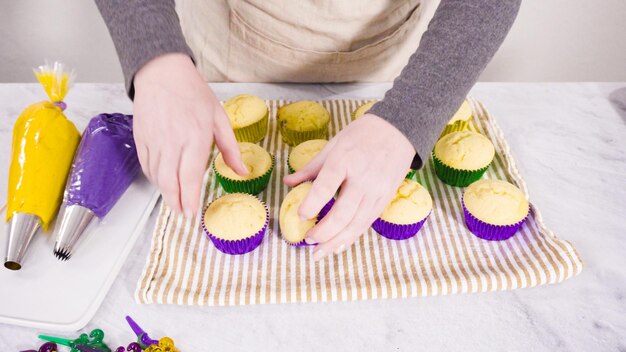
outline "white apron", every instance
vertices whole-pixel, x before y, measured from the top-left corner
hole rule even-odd
[[[224,0],[176,0],[176,7],[185,37],[195,55],[197,66],[208,82],[370,82],[391,81],[398,75],[418,46],[421,37],[434,13],[439,1],[434,0]]]

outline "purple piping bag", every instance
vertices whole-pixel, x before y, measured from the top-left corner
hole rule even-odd
[[[103,219],[131,184],[140,170],[140,166],[133,137],[132,122],[132,115],[115,114],[101,114],[92,118],[85,130],[75,155],[65,191],[63,209],[63,216],[57,231],[54,253],[60,260],[68,260],[72,254],[75,245],[95,217]]]

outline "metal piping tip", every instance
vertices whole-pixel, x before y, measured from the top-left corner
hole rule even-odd
[[[35,215],[26,213],[14,213],[9,222],[7,237],[7,246],[4,266],[8,269],[13,270],[17,270],[21,269],[23,260],[28,249],[30,243],[37,231],[41,226],[41,221],[39,217]]]
[[[79,205],[67,205],[64,209],[62,219],[56,235],[56,241],[54,249],[54,254],[59,260],[66,261],[71,257],[73,249],[91,222],[95,215],[90,209]]]
[[[71,256],[71,254],[66,252],[64,249],[60,249],[60,250],[55,249],[54,252],[54,254],[57,258],[58,259],[62,261],[67,261]]]

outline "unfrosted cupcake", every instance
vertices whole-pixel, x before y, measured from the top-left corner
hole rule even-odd
[[[284,241],[291,245],[296,246],[306,245],[305,239],[306,233],[330,211],[334,202],[334,197],[324,206],[316,218],[305,220],[301,220],[298,214],[298,210],[302,202],[309,192],[312,186],[312,182],[306,182],[297,186],[290,191],[282,202],[279,212],[279,223],[282,237]]]
[[[288,162],[289,173],[293,173],[305,167],[326,145],[329,141],[322,139],[316,139],[303,142],[294,147],[289,155]]]
[[[489,139],[478,133],[470,131],[461,131],[448,134],[442,138],[436,143],[433,154],[434,168],[438,178],[447,184],[459,187],[465,187],[481,178],[494,158],[495,152],[493,145]]]
[[[283,142],[291,146],[295,146],[305,141],[315,139],[326,139],[328,131],[328,127],[330,119],[330,114],[321,104],[311,101],[301,101],[285,105],[278,109],[277,118]]]
[[[469,130],[471,121],[473,117],[473,112],[468,100],[466,99],[447,124],[440,136],[440,138],[450,133],[460,131]]]
[[[375,101],[371,101],[366,103],[365,103],[356,108],[353,112],[352,115],[353,120],[355,120],[359,118],[363,115],[368,112],[368,110],[377,102]]]
[[[267,208],[260,200],[253,196],[241,193],[234,193],[225,195],[212,202],[205,210],[202,221],[202,226],[205,233],[215,245],[217,249],[227,254],[242,254],[250,252],[259,246],[262,241],[269,222],[269,214]]]
[[[505,181],[484,179],[471,184],[464,192],[462,200],[466,225],[471,232],[478,237],[488,240],[504,240],[514,235],[519,229],[528,215],[530,209],[528,201],[522,191],[515,186]]]
[[[417,234],[425,222],[432,210],[432,199],[427,190],[416,181],[405,179],[399,187],[394,197],[377,220],[371,225],[376,232],[385,237],[394,240],[401,240],[411,238]]]
[[[239,95],[229,99],[224,103],[224,107],[238,142],[250,142],[255,143],[260,141],[266,136],[268,128],[268,121],[269,111],[265,102],[259,97],[252,95]]]
[[[230,193],[239,192],[255,195],[264,190],[269,182],[274,166],[274,159],[267,151],[258,145],[246,142],[239,143],[242,160],[250,173],[245,177],[239,175],[226,164],[221,153],[218,154],[213,163],[215,174],[219,183],[225,191]]]

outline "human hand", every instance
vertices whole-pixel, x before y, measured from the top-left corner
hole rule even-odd
[[[410,167],[416,150],[404,135],[392,125],[374,114],[365,114],[338,133],[314,159],[301,170],[284,178],[285,184],[292,187],[304,181],[314,179],[311,190],[299,208],[299,214],[302,219],[310,219],[315,217],[326,203],[333,197],[341,185],[341,190],[336,202],[329,213],[314,227],[307,232],[306,243],[318,243],[314,251],[314,259],[318,260],[332,253],[338,254],[349,247],[362,234],[367,230],[391,200]]]
[[[135,76],[134,83],[135,91],[133,129],[139,160],[143,171],[150,181],[158,187],[163,196],[165,203],[177,212],[184,211],[185,216],[192,216],[199,207],[202,179],[207,166],[214,139],[226,162],[234,171],[243,176],[248,175],[248,170],[242,161],[238,145],[226,114],[215,95],[202,78],[188,56],[176,53],[160,56],[151,60],[140,69]]]

